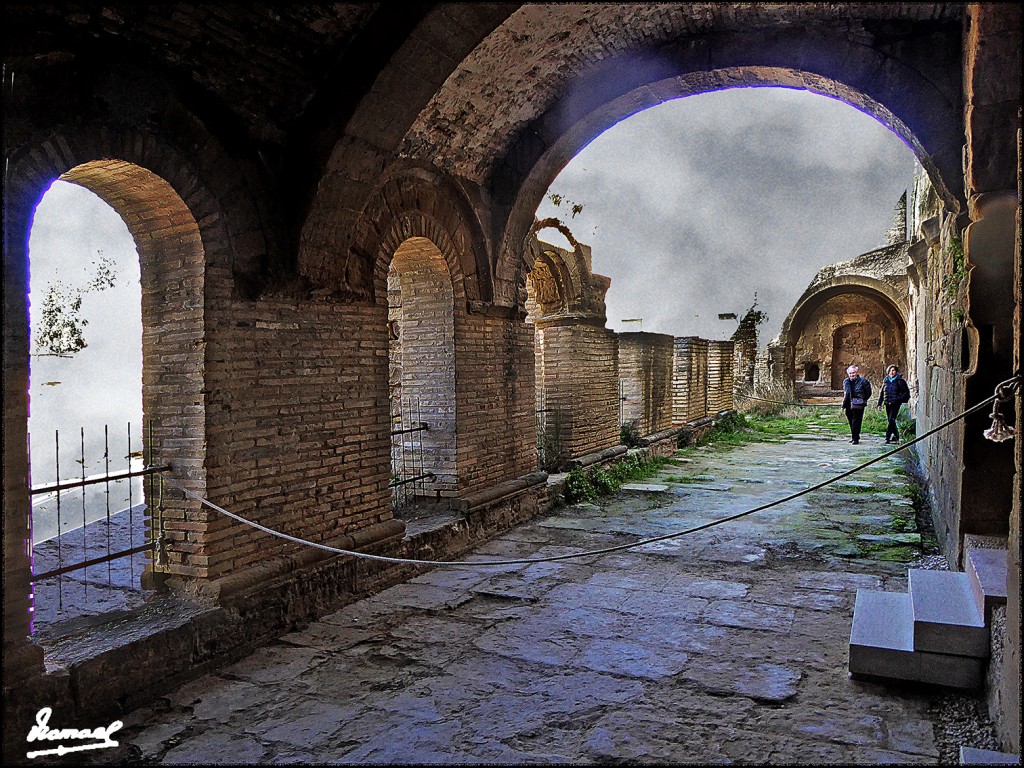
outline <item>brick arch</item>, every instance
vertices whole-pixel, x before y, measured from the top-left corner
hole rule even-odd
[[[434,244],[443,256],[452,280],[455,298],[462,303],[486,301],[489,296],[490,277],[482,234],[469,204],[450,182],[433,174],[416,170],[392,177],[371,200],[357,228],[357,239],[341,267],[344,273],[343,284],[358,297],[384,304],[387,294],[387,277],[391,259],[402,243],[413,238],[425,238]]]
[[[173,464],[176,480],[200,492],[205,487],[204,339],[206,302],[215,297],[231,295],[232,240],[217,198],[199,180],[196,170],[181,154],[147,134],[94,130],[58,132],[37,143],[22,145],[12,157],[5,195],[4,329],[5,393],[16,393],[5,398],[4,505],[4,542],[29,541],[28,456],[24,436],[27,430],[29,357],[28,296],[28,237],[36,205],[52,182],[58,178],[92,190],[122,217],[136,243],[141,266],[143,326],[143,418],[152,420],[156,460]],[[30,572],[25,551],[5,559],[5,601],[7,606],[26,606]],[[183,510],[165,519],[163,528],[169,542],[186,539],[185,531],[176,531],[170,517],[193,523],[206,517],[194,502],[165,497],[165,508]],[[28,626],[21,611],[14,607],[13,634]],[[171,552],[170,571],[177,556]]]
[[[422,421],[429,427],[426,431],[396,435],[392,441],[392,473],[418,474],[430,473],[432,477],[417,482],[413,488],[436,498],[454,496],[458,486],[455,330],[457,310],[451,272],[442,252],[429,238],[415,235],[401,242],[394,251],[388,274],[389,357],[390,361],[389,392],[393,428],[407,429]],[[407,499],[412,496],[404,485],[393,488],[394,499]],[[415,454],[410,456],[408,434],[414,434]]]
[[[801,41],[794,39],[789,47],[778,44],[767,50],[755,39],[739,34],[727,36],[721,52],[715,53],[711,41],[692,47],[668,46],[657,56],[627,56],[615,68],[609,60],[522,130],[504,156],[495,160],[489,183],[497,215],[504,218],[505,226],[497,249],[494,284],[496,304],[513,304],[521,276],[515,270],[536,210],[551,182],[573,157],[606,129],[635,113],[673,99],[727,88],[777,86],[801,89],[840,100],[872,116],[895,133],[914,152],[944,204],[955,212],[964,206],[961,160],[962,130],[960,95],[955,83],[932,83],[912,66],[899,64],[874,49],[839,38],[832,41],[838,51],[847,52],[841,68],[818,66],[812,69]],[[735,65],[707,69],[709,59],[738,60]],[[874,81],[868,73],[886,73]],[[758,61],[773,61],[772,66],[763,66]],[[781,64],[795,57],[792,67]],[[949,69],[959,77],[959,66]]]

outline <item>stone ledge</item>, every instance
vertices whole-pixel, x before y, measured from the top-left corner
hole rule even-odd
[[[575,469],[581,469],[606,462],[618,457],[624,455],[628,452],[628,448],[624,445],[617,445],[612,447],[567,461],[564,466],[567,471]]]
[[[488,505],[536,486],[546,483],[549,474],[541,470],[509,481],[504,482],[483,491],[460,498],[452,499],[450,503],[452,510],[464,514],[479,507]]]

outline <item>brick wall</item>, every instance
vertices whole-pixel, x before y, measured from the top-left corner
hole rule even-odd
[[[538,466],[536,442],[533,329],[521,315],[497,309],[487,313],[477,312],[466,314],[457,325],[455,339],[457,363],[456,395],[458,418],[458,435],[457,460],[460,478],[460,496],[465,496],[536,471]]]
[[[388,348],[385,307],[374,304],[345,304],[326,300],[286,301],[263,299],[258,302],[229,301],[211,317],[207,355],[207,495],[217,504],[270,528],[315,541],[324,541],[391,518],[389,494],[390,448],[387,384]],[[292,551],[298,546],[213,513],[203,515],[184,535],[172,530],[174,542],[168,569],[173,574],[216,577]]]
[[[708,376],[708,340],[695,337],[675,337],[674,342],[673,369],[673,424],[682,424],[702,418],[708,414],[707,386]]]
[[[673,337],[663,334],[638,332],[618,334],[618,359],[621,403],[622,423],[635,423],[641,435],[649,435],[671,427],[672,417]]]
[[[594,325],[574,324],[545,325],[543,329],[544,383],[546,406],[545,431],[558,446],[557,455],[564,461],[611,447],[619,443],[617,337],[612,331]]]

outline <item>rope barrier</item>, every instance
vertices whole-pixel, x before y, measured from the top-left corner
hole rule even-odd
[[[439,561],[385,556],[342,549],[292,536],[269,528],[228,511],[173,481],[165,480],[168,484],[208,507],[240,522],[280,538],[333,553],[390,563],[435,566],[468,566],[485,567],[542,563],[605,555],[680,537],[721,525],[791,501],[850,476],[921,441],[999,399],[1004,398],[1008,387],[1016,388],[1021,377],[1020,373],[998,386],[995,394],[960,413],[912,440],[877,456],[849,470],[782,498],[741,512],[680,531],[639,540],[635,542],[569,554],[532,558],[525,558],[485,561]]]

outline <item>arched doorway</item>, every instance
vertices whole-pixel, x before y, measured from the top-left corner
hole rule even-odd
[[[388,271],[389,397],[392,428],[392,507],[398,509],[421,499],[440,499],[455,496],[457,486],[456,447],[454,296],[451,276],[443,254],[428,238],[413,237],[404,241],[395,252]]]
[[[70,526],[77,530],[74,552],[59,546],[59,564],[53,569],[42,556],[32,566],[33,598],[48,625],[72,617],[67,609],[51,613],[50,607],[73,608],[77,615],[103,613],[137,606],[144,590],[157,586],[160,573],[168,573],[188,555],[175,549],[175,542],[188,540],[187,511],[198,505],[181,494],[161,494],[157,473],[173,464],[170,474],[179,482],[200,483],[204,459],[203,356],[202,338],[205,259],[199,228],[189,208],[170,184],[153,172],[127,161],[102,160],[79,163],[56,180],[91,191],[125,230],[137,249],[134,268],[135,294],[106,309],[107,328],[95,317],[81,317],[77,329],[86,328],[86,343],[102,347],[104,338],[133,336],[137,351],[134,365],[116,355],[100,368],[89,398],[78,397],[69,405],[49,404],[56,419],[73,425],[52,478],[59,488],[47,490],[49,478],[32,471],[33,480],[43,480],[41,497],[68,495],[78,486],[74,522],[69,526],[61,519],[61,539]],[[66,279],[66,291],[78,296],[56,313],[56,325],[69,333],[63,347],[58,340],[55,349],[83,348],[75,339],[73,312],[88,308],[89,286],[127,278],[100,257],[93,272],[85,271],[82,286]],[[94,411],[106,401],[125,397],[113,385],[116,371],[133,367],[128,376],[132,381],[136,423],[85,435],[80,422],[97,419]],[[27,537],[46,545],[52,541],[41,509],[39,536],[30,529]],[[30,411],[35,416],[44,417],[48,398],[39,396]],[[48,452],[46,435],[32,435],[32,448]],[[113,521],[110,538],[95,526],[106,526],[108,502]],[[47,385],[44,368],[38,368],[32,384]],[[124,502],[117,498],[118,485],[124,490]],[[51,309],[61,304],[53,298]]]

